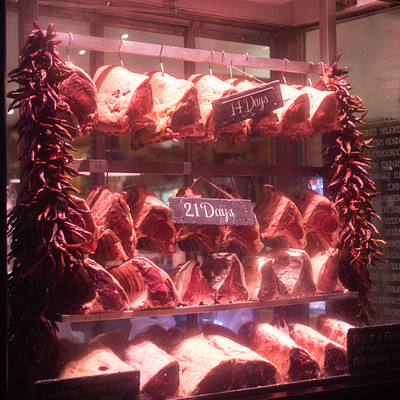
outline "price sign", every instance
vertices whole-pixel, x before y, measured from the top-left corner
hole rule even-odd
[[[213,101],[212,105],[214,113],[214,118],[217,128],[221,128],[261,114],[265,114],[275,109],[282,107],[283,105],[282,95],[279,81],[273,81],[273,82],[260,85],[240,92],[225,96]]]
[[[83,377],[66,379],[58,379],[44,380],[35,382],[34,391],[34,399],[37,400],[97,400],[101,399],[106,400],[139,400],[139,371],[124,372]]]
[[[356,373],[400,367],[400,324],[390,324],[386,325],[369,326],[349,329],[348,333],[347,342],[349,370],[350,373]]]
[[[251,200],[237,199],[196,198],[182,197],[170,197],[169,202],[172,216],[175,223],[180,224],[215,225],[238,226],[238,225],[247,226],[251,226],[255,225],[255,220]]]

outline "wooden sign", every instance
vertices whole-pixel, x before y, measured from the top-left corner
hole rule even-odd
[[[139,371],[124,372],[84,377],[65,379],[58,379],[44,380],[35,382],[34,391],[34,399],[37,400],[97,400],[101,399],[106,400],[134,400],[139,399]]]
[[[217,128],[221,128],[261,114],[265,114],[275,109],[282,107],[283,105],[282,95],[279,81],[273,81],[273,82],[260,85],[240,92],[225,96],[213,101],[212,105],[214,113],[214,118]]]
[[[369,326],[349,329],[347,339],[347,347],[349,370],[350,373],[356,373],[395,368],[400,368],[400,324],[389,324],[387,325]]]
[[[239,226],[251,226],[255,225],[255,220],[251,201],[242,199],[227,199],[205,198],[175,197],[170,197],[169,203],[174,223],[181,224],[214,225]]]

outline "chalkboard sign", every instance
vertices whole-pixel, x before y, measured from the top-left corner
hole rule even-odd
[[[348,361],[350,373],[356,373],[395,368],[400,368],[400,324],[390,324],[386,325],[371,326],[349,329],[347,339]]]
[[[134,400],[139,399],[139,371],[124,372],[84,377],[65,379],[60,379],[44,380],[35,382],[34,391],[34,400],[115,400]]]
[[[213,101],[212,105],[214,113],[214,118],[217,128],[221,128],[261,114],[265,114],[275,109],[282,107],[283,105],[282,95],[279,81],[273,81],[273,82],[260,85],[240,92],[225,96]]]
[[[194,198],[184,197],[170,197],[169,203],[174,223],[181,224],[214,225],[239,226],[251,226],[255,225],[255,220],[251,200],[237,199]]]

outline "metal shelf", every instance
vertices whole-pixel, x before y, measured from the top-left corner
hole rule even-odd
[[[133,310],[117,312],[111,312],[84,314],[57,314],[53,316],[55,321],[62,322],[87,322],[102,321],[122,319],[128,319],[159,316],[197,314],[222,311],[245,309],[267,308],[303,304],[324,301],[332,301],[354,299],[358,297],[357,292],[339,292],[341,293],[322,294],[318,294],[314,296],[297,298],[281,299],[277,299],[265,301],[253,301],[237,303],[208,305],[190,306],[183,306],[174,308],[162,309],[140,310]]]

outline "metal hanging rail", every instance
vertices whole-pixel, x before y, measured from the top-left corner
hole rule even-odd
[[[145,56],[156,57],[163,59],[176,59],[186,61],[249,68],[255,68],[294,73],[323,75],[324,71],[324,63],[315,64],[311,62],[293,61],[285,59],[276,59],[253,56],[247,54],[228,53],[221,51],[187,48],[158,44],[145,43],[120,39],[114,39],[58,32],[56,39],[62,40],[60,46],[90,50],[123,54],[132,54]]]

